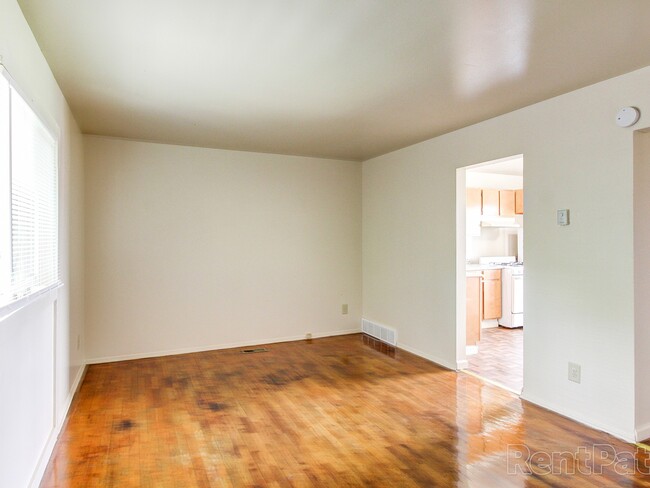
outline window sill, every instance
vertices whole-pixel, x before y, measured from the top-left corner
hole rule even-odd
[[[35,302],[50,295],[54,300],[54,296],[59,288],[63,286],[63,282],[59,282],[30,294],[20,299],[0,307],[0,322],[1,322],[7,319],[11,316]]]

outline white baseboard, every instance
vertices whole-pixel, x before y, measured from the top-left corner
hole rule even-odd
[[[481,329],[496,328],[499,326],[498,320],[496,319],[489,319],[485,320],[481,320]]]
[[[614,436],[628,443],[635,443],[635,432],[627,432],[602,423],[593,419],[587,418],[583,415],[570,409],[565,408],[556,404],[539,399],[524,392],[521,396],[522,399],[532,403],[541,407],[559,414],[586,426]]]
[[[450,370],[457,371],[457,365],[444,359],[440,358],[411,347],[402,343],[398,343],[397,347],[411,353],[435,363],[438,365]]]
[[[636,442],[641,442],[645,440],[650,439],[650,423],[647,423],[635,429],[635,432]]]
[[[234,348],[255,346],[267,344],[305,340],[305,335],[298,335],[275,338],[254,340],[214,345],[182,348],[172,350],[156,351],[115,356],[108,356],[88,359],[86,364],[96,364],[149,358],[209,351]],[[360,326],[356,328],[330,332],[316,333],[312,333],[312,339],[352,334],[361,332]]]
[[[57,441],[62,429],[65,424],[70,407],[75,396],[80,387],[87,370],[87,364],[81,366],[77,375],[73,382],[72,387],[61,412],[58,416],[55,425],[50,434],[38,462],[29,485],[31,488],[35,488],[39,487]]]
[[[468,360],[464,359],[466,360],[458,360],[457,363],[456,369],[460,371],[460,370],[464,370],[468,368],[469,367],[469,363]]]

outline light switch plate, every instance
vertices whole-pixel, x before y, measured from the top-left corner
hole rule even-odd
[[[557,211],[557,224],[561,226],[565,226],[569,225],[570,222],[569,217],[569,209],[560,209],[558,210]]]

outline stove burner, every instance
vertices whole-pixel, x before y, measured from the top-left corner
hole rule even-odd
[[[498,266],[517,267],[523,266],[525,264],[522,262],[491,262],[490,265]]]

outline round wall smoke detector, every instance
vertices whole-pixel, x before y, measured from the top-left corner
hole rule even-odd
[[[633,125],[638,121],[640,117],[640,113],[638,109],[634,107],[624,107],[619,110],[616,117],[616,124],[620,127],[629,127]]]

